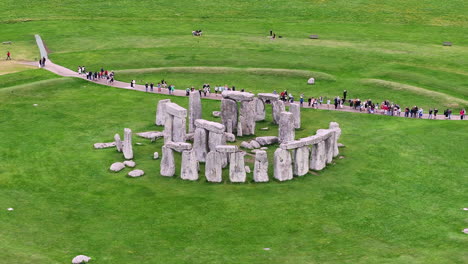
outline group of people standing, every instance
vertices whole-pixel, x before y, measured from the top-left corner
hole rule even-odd
[[[39,67],[43,68],[44,66],[45,68],[46,58],[45,57],[41,57],[43,58],[39,59]]]
[[[85,75],[87,80],[97,81],[101,79],[106,79],[108,84],[113,84],[114,82],[114,75],[115,75],[113,71],[110,72],[102,67],[101,67],[100,71],[94,71],[96,72],[90,71],[86,71],[86,67],[84,66],[78,66],[78,67],[77,71],[79,75]]]

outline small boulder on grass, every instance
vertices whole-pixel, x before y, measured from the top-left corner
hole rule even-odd
[[[125,166],[130,167],[132,168],[136,166],[136,163],[132,160],[128,160],[123,162]]]
[[[117,162],[113,163],[110,167],[110,170],[114,172],[118,172],[124,169],[125,168],[125,164],[121,162]]]
[[[144,175],[144,171],[143,170],[135,169],[137,170],[133,170],[128,173],[128,176],[131,177],[139,177]]]
[[[158,158],[159,160],[159,153],[158,152],[154,152],[153,157],[153,159],[157,160]]]
[[[87,256],[83,255],[80,255],[76,256],[76,257],[72,259],[72,264],[77,264],[88,263],[91,258]]]

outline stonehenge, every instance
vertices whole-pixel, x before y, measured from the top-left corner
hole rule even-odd
[[[194,123],[195,127],[195,133],[193,142],[195,154],[199,162],[205,162],[207,153],[215,149],[219,145],[224,145],[226,142],[225,130],[225,126],[222,124],[214,122],[201,119],[197,119]]]
[[[267,182],[269,181],[268,174],[268,163],[267,152],[263,150],[258,150],[260,151],[257,151],[255,156],[254,173],[253,177],[255,182]]]
[[[283,112],[280,114],[279,133],[279,142],[281,143],[286,142],[293,141],[295,136],[294,119],[294,117],[292,113],[288,112]]]
[[[194,132],[195,128],[195,120],[203,118],[202,117],[202,108],[200,94],[198,91],[192,91],[194,92],[190,92],[189,97],[189,133],[190,133]]]
[[[171,99],[164,99],[159,101],[157,105],[156,117],[155,124],[160,126],[165,125],[165,104],[172,101],[169,100]]]
[[[255,134],[256,116],[256,107],[255,95],[251,93],[235,91],[223,91],[222,96],[224,97],[221,101],[221,114],[222,122],[225,127],[225,131],[231,133],[236,132],[237,136],[251,135]],[[238,103],[240,104],[240,108],[238,107]]]
[[[185,142],[186,134],[186,124],[187,110],[176,104],[171,102],[165,103],[163,108],[165,113],[164,138],[164,142],[166,143],[170,141],[179,142]]]
[[[294,127],[295,129],[299,129],[301,126],[301,118],[300,105],[298,104],[294,104],[292,102],[289,108],[289,112],[293,114],[294,122]]]
[[[132,132],[129,128],[125,128],[124,131],[124,137],[123,146],[122,148],[125,159],[130,160],[128,159],[133,159],[133,155],[132,138]]]

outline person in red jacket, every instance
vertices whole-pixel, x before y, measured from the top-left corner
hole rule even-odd
[[[463,120],[464,118],[465,113],[465,109],[462,109],[460,112],[460,119]]]
[[[11,53],[8,51],[6,55],[7,55],[6,61],[7,60],[11,60]]]

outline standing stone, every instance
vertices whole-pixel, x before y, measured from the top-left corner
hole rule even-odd
[[[295,137],[294,120],[293,114],[289,112],[282,112],[280,121],[279,126],[279,142],[282,143],[293,141]]]
[[[122,142],[119,134],[115,134],[114,136],[114,140],[116,145],[116,148],[118,152],[122,152],[123,147],[123,143]]]
[[[230,181],[233,182],[245,182],[246,178],[245,166],[244,159],[244,153],[242,152],[233,152],[235,153],[230,153],[230,159],[229,157],[230,164],[229,173]]]
[[[223,132],[222,134],[213,132],[209,132],[208,137],[208,147],[209,151],[213,151],[216,150],[216,146],[221,145],[225,145],[226,143],[226,139]]]
[[[330,122],[329,128],[335,131],[334,140],[334,144],[333,157],[335,157],[339,155],[339,145],[338,141],[340,137],[342,132],[341,133],[341,128],[340,128],[338,123],[336,122]]]
[[[264,101],[258,98],[255,98],[254,100],[256,109],[255,113],[255,121],[260,121],[265,120],[265,105]]]
[[[193,145],[193,149],[197,158],[199,162],[205,162],[207,153],[208,153],[208,137],[207,132],[205,129],[201,128],[196,128],[195,131]]]
[[[175,166],[174,155],[173,150],[163,145],[162,150],[162,159],[160,165],[160,173],[162,176],[166,176],[170,177],[174,176],[175,172]]]
[[[299,129],[301,126],[301,112],[300,105],[298,104],[291,104],[289,108],[289,111],[293,114],[294,120],[294,127],[295,129]]]
[[[198,162],[194,151],[192,150],[186,150],[182,152],[182,164],[181,175],[181,179],[185,180],[189,180],[193,181],[198,180]]]
[[[170,102],[170,99],[164,99],[159,101],[157,105],[156,118],[155,124],[158,125],[165,125],[165,119],[166,115],[165,106],[166,103]]]
[[[254,173],[253,177],[255,182],[267,182],[269,181],[268,174],[268,163],[267,152],[262,150],[258,150],[255,156]]]
[[[197,119],[201,119],[202,115],[202,107],[201,103],[200,94],[198,91],[193,91],[195,92],[190,92],[189,101],[189,133],[190,133],[194,132],[195,128],[195,120]]]
[[[186,120],[185,118],[177,117],[175,116],[173,120],[172,137],[172,141],[177,142],[185,142],[186,134]]]
[[[326,163],[328,164],[332,163],[334,151],[334,142],[335,132],[334,130],[324,129],[321,129],[317,130],[317,135],[323,135],[326,137],[324,141],[325,143],[325,155]]]
[[[279,124],[280,120],[280,114],[285,111],[285,109],[284,102],[280,100],[277,100],[272,102],[272,107],[273,121],[275,124]]]
[[[132,132],[129,128],[125,128],[124,131],[123,151],[123,152],[125,159],[133,159],[132,139]]]
[[[309,162],[310,151],[308,146],[304,146],[294,150],[294,167],[293,169],[294,175],[301,176],[302,176],[308,173],[309,169]]]
[[[219,153],[215,151],[211,151],[207,154],[206,158],[205,171],[205,176],[208,182],[221,182],[222,180],[222,170],[221,157],[221,153]]]
[[[322,141],[318,143],[313,145],[310,157],[310,169],[319,171],[326,167],[326,162],[325,143],[326,142]]]
[[[291,156],[290,152],[288,150],[284,150],[280,148],[279,148],[275,151],[274,156],[274,176],[277,180],[282,181],[290,180],[293,179],[292,163]]]
[[[237,102],[233,100],[229,99],[222,99],[221,102],[221,116],[222,122],[226,129],[231,129],[231,131],[227,130],[227,132],[232,133],[233,131],[237,131],[237,123],[238,117]]]
[[[256,102],[257,101],[254,100],[250,101],[241,101],[240,106],[240,119],[242,119],[242,134],[245,135],[251,135],[255,134],[255,128],[256,122],[255,124],[256,110]]]
[[[238,122],[237,125],[237,134],[235,134],[239,137],[243,136],[242,129],[243,117],[240,117]]]
[[[166,143],[172,141],[173,135],[173,121],[174,117],[171,115],[167,113],[165,113],[166,115],[164,121],[165,119],[164,130],[164,143]]]

